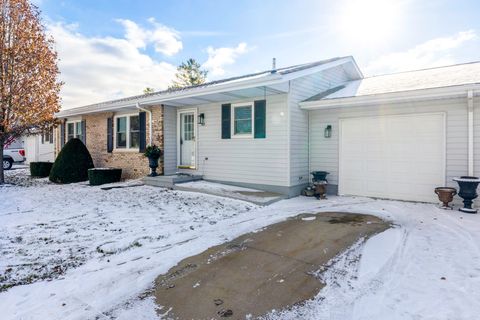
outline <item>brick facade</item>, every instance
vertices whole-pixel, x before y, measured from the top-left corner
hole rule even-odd
[[[129,150],[114,150],[110,153],[107,152],[107,118],[115,116],[114,112],[98,113],[81,116],[82,120],[86,120],[86,145],[93,159],[95,167],[114,167],[123,169],[122,178],[139,178],[147,175],[150,171],[147,158],[145,158],[141,152]],[[152,143],[158,146],[163,150],[163,106],[151,107],[153,124],[152,137],[153,135]],[[146,119],[146,144],[150,145],[150,139],[149,135],[150,131],[150,120],[147,112]],[[163,174],[163,161],[161,157],[159,163],[159,167],[156,173]],[[60,141],[60,127],[58,127],[57,132],[58,139],[55,141]],[[60,148],[60,142],[56,146],[57,155]],[[116,124],[114,122],[114,133]]]

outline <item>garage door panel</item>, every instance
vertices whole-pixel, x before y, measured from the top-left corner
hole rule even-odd
[[[424,114],[420,115],[385,116],[372,118],[361,118],[345,119],[341,121],[339,194],[360,195],[405,200],[428,201],[436,201],[433,189],[437,186],[444,184],[445,176],[445,123],[443,114]]]

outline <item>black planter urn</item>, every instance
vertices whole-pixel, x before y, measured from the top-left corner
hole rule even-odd
[[[151,170],[151,172],[149,176],[152,177],[158,176],[158,174],[156,171],[158,167],[159,157],[148,157],[149,162],[149,166]]]
[[[464,207],[459,209],[461,211],[467,213],[477,213],[477,209],[472,208],[473,200],[477,198],[478,196],[477,192],[477,188],[480,183],[480,179],[477,177],[465,176],[460,177],[452,179],[459,184],[460,189],[458,195],[463,199]]]

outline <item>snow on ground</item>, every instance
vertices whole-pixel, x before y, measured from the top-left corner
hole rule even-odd
[[[282,201],[266,207],[260,207],[241,201],[200,194],[143,186],[104,190],[84,184],[52,185],[46,179],[30,180],[25,169],[7,172],[17,185],[0,187],[0,286],[4,286],[0,296],[0,307],[3,319],[156,319],[155,302],[147,296],[154,279],[184,258],[197,254],[212,246],[300,213],[334,211],[374,214],[394,222],[395,227],[364,242],[360,241],[325,267],[319,276],[328,284],[314,299],[286,311],[273,311],[267,318],[280,319],[476,319],[480,311],[480,216],[438,209],[433,205],[349,197],[333,197],[321,201],[302,197]]]
[[[280,194],[274,194],[254,189],[247,188],[217,183],[208,181],[201,180],[199,181],[195,181],[178,184],[177,187],[188,188],[183,191],[190,191],[206,193],[219,196],[232,198],[251,202],[262,205],[263,204],[267,204],[275,201],[282,197]]]

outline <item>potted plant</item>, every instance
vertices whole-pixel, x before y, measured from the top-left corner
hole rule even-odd
[[[159,174],[155,171],[158,167],[158,161],[159,159],[162,155],[162,151],[159,147],[155,145],[150,145],[152,146],[147,146],[144,156],[148,158],[149,162],[149,166],[151,169],[151,174],[148,176],[154,177],[158,175]]]
[[[464,207],[459,209],[461,211],[467,213],[477,213],[477,209],[472,208],[473,200],[478,197],[477,191],[476,193],[477,188],[480,183],[480,178],[476,177],[466,176],[462,176],[459,178],[452,179],[459,184],[460,189],[458,195],[463,199]]]

